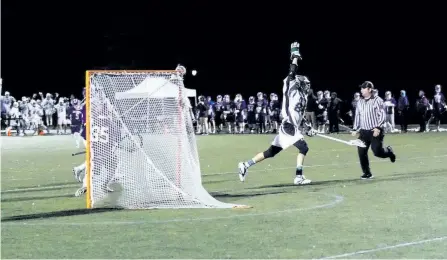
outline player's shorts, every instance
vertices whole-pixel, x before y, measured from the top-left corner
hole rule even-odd
[[[10,126],[13,127],[20,126],[20,121],[21,120],[17,119],[13,118],[15,119],[10,119]]]
[[[81,133],[81,126],[79,125],[72,125],[71,128],[71,132],[72,134],[77,133]]]
[[[64,117],[58,117],[57,124],[60,125],[65,125],[66,124],[66,120],[68,120]]]
[[[235,115],[233,114],[227,114],[225,118],[225,122],[230,123],[234,123],[235,121]]]
[[[33,117],[31,121],[33,124],[38,125],[43,125],[43,122],[41,117],[39,116],[35,116],[37,117]]]
[[[255,124],[256,124],[256,115],[253,113],[248,113],[247,118],[247,123],[252,125]]]
[[[49,109],[45,110],[45,116],[52,116],[54,112],[53,109]]]
[[[244,121],[244,116],[240,113],[236,115],[236,122],[239,123],[243,123]]]
[[[257,116],[257,123],[264,123],[265,121],[265,114],[263,113],[259,113]]]
[[[286,149],[290,146],[294,144],[298,141],[304,138],[299,129],[290,123],[285,122],[281,124],[279,128],[278,133],[272,143],[271,143],[273,146],[280,147],[285,150]]]
[[[270,116],[271,121],[274,122],[280,122],[279,114],[277,113],[272,113],[274,114]]]
[[[325,116],[322,114],[320,114],[316,116],[317,121],[318,125],[323,125],[325,124],[327,120]]]
[[[216,114],[215,112],[215,117],[214,117],[216,125],[218,125],[222,124],[223,120],[222,116],[223,118],[223,116],[221,112],[217,112]]]

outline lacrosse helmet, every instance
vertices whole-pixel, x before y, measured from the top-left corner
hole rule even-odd
[[[252,96],[249,97],[249,102],[250,104],[254,104],[255,102],[255,98]]]
[[[235,100],[233,101],[238,102],[242,101],[242,95],[241,94],[237,94],[235,97]]]
[[[385,99],[391,99],[391,92],[390,91],[386,91],[385,94]]]

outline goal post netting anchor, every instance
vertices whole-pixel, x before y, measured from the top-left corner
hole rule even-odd
[[[205,189],[202,184],[199,159],[191,114],[191,106],[183,84],[183,80],[177,72],[173,71],[86,71],[86,106],[87,170],[87,208],[106,207],[116,207],[132,209],[171,208],[250,208],[248,206],[221,202],[212,197]]]

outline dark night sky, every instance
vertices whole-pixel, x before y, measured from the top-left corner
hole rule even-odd
[[[435,84],[447,85],[446,68],[445,64],[447,43],[446,22],[441,6],[424,7],[408,4],[396,6],[391,5],[339,4],[320,4],[306,7],[299,1],[273,1],[263,2],[227,1],[137,1],[103,2],[105,1],[74,1],[17,1],[2,2],[2,66],[3,89],[8,90],[17,98],[37,91],[79,95],[83,86],[85,70],[106,67],[113,69],[174,69],[178,62],[184,64],[188,70],[198,69],[197,77],[186,76],[185,87],[198,89],[199,94],[209,95],[242,93],[246,97],[260,91],[280,93],[283,79],[288,73],[290,43],[295,40],[300,41],[303,60],[300,66],[300,73],[308,75],[315,90],[330,90],[338,92],[342,98],[350,99],[360,83],[366,80],[373,81],[382,94],[387,90],[392,90],[396,96],[400,89],[406,89],[410,97],[415,98],[418,89],[424,89],[431,96]]]

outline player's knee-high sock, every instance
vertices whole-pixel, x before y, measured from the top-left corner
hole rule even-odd
[[[86,188],[87,186],[87,174],[85,174],[83,178],[83,186],[81,187]]]
[[[73,134],[74,139],[75,137],[76,147],[78,147],[80,146],[80,133],[76,132],[74,133]]]
[[[303,175],[303,166],[301,165],[297,165],[296,170],[296,175]]]
[[[248,168],[256,164],[256,161],[254,157],[253,159],[251,159],[246,162],[244,162],[245,167]]]
[[[297,157],[297,164],[296,171],[296,175],[302,175],[303,170],[303,166],[305,155],[301,153],[299,153]]]

